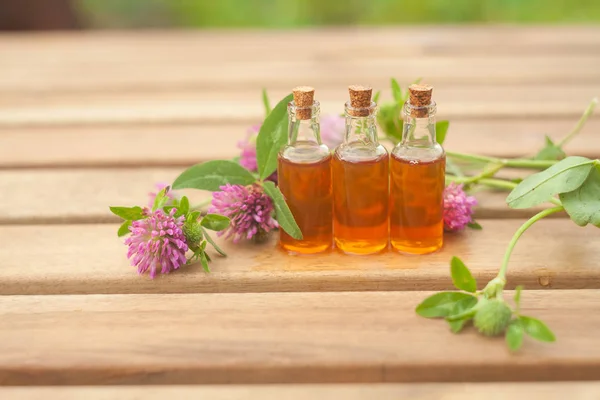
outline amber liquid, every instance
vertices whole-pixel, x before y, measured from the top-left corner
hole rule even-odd
[[[317,162],[307,163],[294,162],[279,156],[278,175],[279,186],[303,235],[303,240],[296,240],[280,229],[280,245],[286,250],[293,253],[309,254],[322,252],[331,249],[333,243],[332,226],[332,190],[331,167],[331,155]]]
[[[375,159],[367,161],[352,161],[340,159],[336,154],[333,159],[332,166],[333,173],[334,223],[334,241],[338,249],[348,254],[372,254],[384,250],[388,245],[388,215],[389,159],[387,153]]]
[[[392,154],[390,165],[390,239],[392,247],[401,252],[413,254],[424,254],[433,252],[441,248],[443,244],[443,193],[445,181],[445,157],[430,161],[405,160]]]

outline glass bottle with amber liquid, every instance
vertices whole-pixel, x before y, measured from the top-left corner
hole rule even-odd
[[[431,100],[432,86],[415,83],[409,87],[409,99],[403,107],[404,124],[402,141],[392,150],[390,165],[390,240],[393,248],[403,253],[414,254],[425,254],[437,251],[443,244],[443,194],[445,182],[445,153],[442,147],[437,143],[435,123],[436,104]]]
[[[334,242],[338,249],[349,254],[375,254],[387,248],[389,231],[388,227],[389,161],[387,150],[378,141],[375,117],[377,105],[371,101],[372,89],[360,86],[349,86],[350,101],[345,104],[346,134],[344,142],[336,148],[332,163],[333,176],[334,228]]]
[[[294,100],[288,104],[289,124],[289,132],[288,143],[281,151],[278,158],[278,184],[295,219],[303,235],[303,240],[296,240],[281,229],[280,242],[281,247],[291,253],[309,254],[322,252],[331,249],[333,243],[332,234],[332,199],[331,154],[330,149],[322,143],[320,135],[319,114],[320,110],[318,101],[314,101],[314,88],[304,86],[293,89]]]

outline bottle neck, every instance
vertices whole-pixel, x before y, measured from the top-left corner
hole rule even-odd
[[[379,145],[378,138],[375,115],[376,115],[376,104],[372,102],[369,108],[354,109],[347,103],[345,108],[346,126],[346,131],[344,143],[348,143],[359,142],[365,144],[372,144],[375,146]]]
[[[421,107],[414,107],[407,101],[403,107],[404,121],[402,139],[402,144],[406,146],[423,147],[433,147],[436,143],[436,120],[435,122],[436,106],[433,101],[429,106]]]
[[[292,100],[288,105],[289,126],[288,127],[288,145],[293,146],[299,142],[306,143],[313,143],[317,146],[322,144],[320,133],[319,115],[320,111],[319,102],[315,101],[311,107],[297,107]]]

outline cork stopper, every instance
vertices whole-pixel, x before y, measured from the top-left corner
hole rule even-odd
[[[314,101],[314,95],[315,89],[311,87],[307,86],[299,86],[293,89],[293,95],[294,103],[297,108],[296,113],[296,118],[300,120],[310,119],[312,115],[312,108]]]
[[[371,106],[372,88],[358,85],[349,85],[350,104],[352,109],[349,110],[349,114],[355,116],[361,117],[370,115],[371,110]]]
[[[420,107],[417,109],[411,109],[411,116],[418,118],[426,117],[429,111],[426,107],[431,104],[431,100],[433,87],[429,85],[425,84],[413,84],[409,86],[409,103],[414,107]]]

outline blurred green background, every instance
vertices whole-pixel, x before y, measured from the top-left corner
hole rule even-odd
[[[74,0],[77,11],[86,26],[94,28],[137,28],[170,27],[198,28],[209,27],[242,27],[285,28],[327,25],[369,25],[487,23],[600,23],[600,0],[382,0],[166,0]]]

